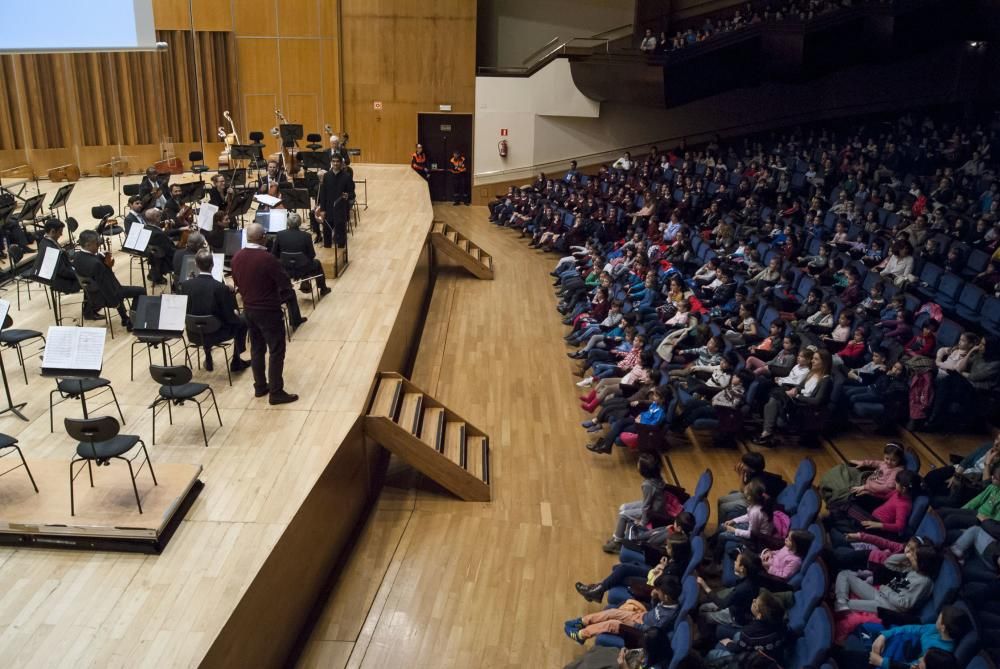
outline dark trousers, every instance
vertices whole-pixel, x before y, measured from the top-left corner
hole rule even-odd
[[[128,319],[131,312],[135,310],[136,302],[138,296],[147,294],[146,288],[142,286],[136,286],[126,285],[121,287],[118,293],[119,300],[116,309],[123,320]],[[124,304],[126,300],[130,300],[127,311]]]
[[[325,277],[321,263],[318,259],[313,259],[302,276],[316,276],[315,280],[318,288],[322,290],[327,287]]]
[[[269,390],[271,394],[283,392],[283,367],[286,347],[284,321],[281,311],[268,311],[246,310],[244,313],[247,321],[250,344],[251,362],[254,379],[255,391]],[[265,364],[265,355],[270,356]]]
[[[452,192],[452,198],[454,203],[469,202],[469,196],[467,182],[467,172],[460,173],[451,173],[450,177]]]
[[[289,320],[294,327],[296,327],[301,323],[302,318],[296,295],[294,292],[283,301],[288,311]]]
[[[212,347],[227,341],[233,340],[234,352],[234,359],[238,358],[246,351],[246,342],[248,330],[248,325],[245,317],[241,315],[239,324],[225,324],[217,331],[206,337],[204,341],[204,347],[206,356],[210,356]]]

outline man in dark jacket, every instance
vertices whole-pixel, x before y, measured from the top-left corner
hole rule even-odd
[[[147,293],[143,286],[122,286],[111,268],[106,263],[104,257],[97,255],[101,237],[93,230],[85,230],[79,235],[80,250],[75,254],[73,262],[76,274],[93,282],[93,287],[88,291],[87,299],[92,308],[115,307],[120,316],[122,325],[131,331],[132,324],[124,303],[125,299],[132,299],[129,309],[134,309],[136,297]]]
[[[144,213],[145,226],[151,233],[146,250],[149,257],[149,279],[158,285],[166,282],[165,275],[171,271],[173,266],[173,257],[176,250],[176,245],[162,228],[161,218],[162,214],[159,209],[151,208]]]
[[[34,265],[34,273],[37,278],[43,263],[47,250],[52,249],[58,253],[58,259],[50,279],[40,279],[55,290],[62,293],[74,293],[79,291],[80,287],[66,251],[62,247],[59,240],[63,233],[65,227],[64,223],[56,219],[50,219],[44,223],[44,235],[39,242]]]
[[[246,347],[247,323],[237,312],[235,296],[229,287],[214,278],[212,274],[214,263],[213,255],[208,250],[201,250],[195,256],[195,263],[199,273],[194,277],[181,282],[179,287],[180,293],[187,296],[187,315],[214,316],[221,324],[219,330],[204,335],[202,342],[205,353],[205,367],[209,372],[214,369],[211,353],[212,347],[226,341],[232,340],[234,344],[234,356],[230,367],[233,372],[239,372],[249,367],[250,363],[240,358]]]
[[[272,252],[280,261],[282,253],[299,254],[306,261],[300,271],[300,275],[291,278],[299,278],[307,276],[315,276],[320,295],[325,295],[332,292],[327,286],[321,263],[317,260],[313,242],[309,234],[301,230],[301,217],[296,213],[292,212],[287,215],[287,228],[277,233],[272,246]],[[302,292],[309,292],[308,282],[303,282],[301,288]]]
[[[352,177],[343,167],[343,160],[339,154],[332,154],[331,159],[331,169],[325,174],[320,186],[315,214],[321,225],[324,247],[329,248],[334,240],[339,248],[346,246],[346,232],[348,219],[355,196],[355,185]]]

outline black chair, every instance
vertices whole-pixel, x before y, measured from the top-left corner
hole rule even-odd
[[[310,142],[305,146],[312,151],[318,151],[322,149],[322,135],[315,133],[311,133],[306,136],[307,142]]]
[[[221,416],[213,390],[208,384],[192,382],[193,375],[191,369],[186,366],[165,366],[151,365],[149,370],[153,380],[160,384],[158,396],[150,406],[153,414],[153,442],[155,446],[155,430],[157,413],[162,411],[162,406],[166,404],[170,424],[172,424],[172,404],[180,405],[189,400],[194,401],[197,405],[205,446],[208,447],[208,439],[203,417],[207,411],[202,409],[202,400],[197,399],[198,395],[208,392],[216,412],[220,427],[222,426]]]
[[[76,246],[73,235],[79,228],[79,222],[73,217],[67,217],[66,222],[66,228],[68,235],[68,242],[63,245],[67,248],[72,248]]]
[[[98,288],[96,283],[88,277],[84,277],[77,274],[77,279],[84,293],[85,298],[81,303],[81,318],[80,323],[84,325],[84,306],[89,305],[91,309],[103,309],[103,314],[105,322],[108,328],[112,339],[114,339],[114,332],[110,313],[114,305],[109,305]]]
[[[162,264],[161,262],[166,256],[166,252],[162,247],[150,245],[146,250],[147,257],[151,267],[154,262]],[[163,274],[163,279],[164,283],[160,284],[160,293],[163,294],[167,292],[173,281],[173,274],[172,269]],[[157,285],[158,284],[154,283],[149,288],[149,294],[154,296]],[[130,279],[131,277],[131,267],[130,269]]]
[[[280,263],[288,275],[292,280],[293,286],[300,287],[306,282],[308,282],[309,291],[314,310],[316,306],[316,294],[317,290],[315,280],[322,275],[322,271],[310,271],[311,261],[301,252],[292,252],[282,251],[279,259]]]
[[[5,434],[0,434],[0,460],[14,452],[20,457],[21,465],[16,465],[0,473],[0,477],[22,467],[25,469],[27,474],[36,493],[39,493],[37,486],[20,448],[17,439]]]
[[[139,195],[141,191],[141,186],[138,184],[127,184],[122,186],[122,193],[126,196],[130,197],[135,195]]]
[[[114,217],[114,208],[110,205],[100,205],[91,208],[91,215],[98,223],[96,230],[102,239],[102,244],[109,253],[113,250],[110,243],[111,237],[118,237],[120,247],[122,243],[124,234],[124,226],[118,225]]]
[[[189,160],[191,163],[191,172],[200,176],[200,175],[206,172],[210,169],[204,162],[204,155],[202,151],[191,151],[188,156]]]
[[[184,351],[186,360],[190,365],[190,359],[187,353],[186,344],[183,338],[183,334],[146,334],[133,332],[135,338],[131,345],[130,374],[130,380],[134,380],[134,359],[137,355],[135,347],[144,346],[147,353],[149,365],[153,364],[151,350],[155,348],[161,348],[165,364],[173,364],[173,351],[171,347],[177,339],[181,339],[181,344],[185,346]]]
[[[10,329],[14,322],[8,313],[0,329],[0,346],[7,348],[13,348],[16,350],[21,368],[24,375],[25,385],[28,383],[24,361],[22,346],[25,342],[35,339],[40,338],[42,343],[42,347],[37,354],[39,355],[44,351],[45,341],[44,335],[38,331],[26,329]]]
[[[136,480],[143,467],[148,465],[154,485],[158,485],[153,468],[144,443],[139,436],[119,434],[120,428],[118,421],[110,416],[91,419],[77,419],[65,418],[64,423],[67,433],[78,442],[76,454],[70,464],[70,482],[71,516],[75,516],[74,480],[82,470],[82,465],[79,470],[73,471],[77,462],[86,462],[91,487],[93,487],[93,471],[92,464],[108,466],[111,460],[122,460],[127,464],[139,513],[143,513]],[[137,469],[133,469],[133,463],[140,455],[144,456],[144,461]],[[125,455],[137,445],[141,448],[131,458]]]
[[[10,280],[14,282],[17,296],[17,306],[19,311],[21,307],[20,290],[23,284],[26,289],[29,302],[31,298],[31,286],[34,281],[32,278],[32,264],[26,263],[23,267],[21,264],[26,252],[23,246],[13,244],[8,247],[9,268],[8,269]],[[48,292],[43,289],[48,302]]]
[[[84,419],[89,418],[89,413],[103,408],[114,403],[121,418],[121,423],[125,425],[125,420],[110,380],[98,377],[81,379],[73,378],[56,378],[56,390],[50,391],[49,404],[50,432],[54,432],[53,412],[54,406],[75,398],[80,400]],[[107,391],[111,392],[112,400],[88,410],[87,401],[87,393],[94,393],[91,398],[101,395]],[[54,396],[58,393],[60,397],[59,401],[54,401]]]
[[[201,352],[205,346],[204,342],[206,335],[211,335],[221,330],[222,324],[218,318],[212,315],[194,315],[188,314],[185,319],[188,342],[185,349],[185,353],[190,361],[188,349],[193,348],[195,349],[198,368],[201,369]],[[224,355],[229,385],[232,386],[232,381],[230,365],[232,360],[228,349],[233,345],[231,340],[211,344],[211,348],[222,348]]]

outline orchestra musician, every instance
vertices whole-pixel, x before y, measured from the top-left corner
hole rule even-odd
[[[207,243],[212,252],[219,253],[223,252],[225,234],[225,230],[230,229],[235,229],[235,223],[231,221],[227,212],[221,209],[213,216],[213,225],[212,230],[205,233],[204,236]]]
[[[328,163],[334,155],[339,155],[345,168],[350,166],[351,161],[349,153],[345,145],[337,135],[330,135],[330,148],[327,152]]]
[[[175,220],[182,207],[184,206],[181,200],[183,192],[181,186],[177,184],[172,184],[169,189],[170,196],[165,203],[162,209],[162,220]]]
[[[162,208],[165,203],[166,199],[164,195],[165,186],[169,177],[160,177],[154,167],[147,167],[144,178],[140,183],[139,194],[143,199],[146,204],[146,208],[153,207]]]
[[[430,170],[428,164],[428,159],[425,153],[422,145],[417,143],[413,154],[411,154],[411,168],[427,181],[430,177]]]
[[[145,213],[145,226],[151,233],[147,247],[147,252],[149,260],[149,272],[147,278],[157,285],[166,284],[166,276],[173,268],[173,257],[176,250],[176,245],[162,228],[161,213],[158,208],[150,208]]]
[[[179,283],[179,292],[187,296],[187,315],[213,316],[220,321],[221,327],[215,332],[203,335],[201,343],[204,347],[206,371],[213,371],[214,367],[211,353],[212,347],[232,339],[234,346],[234,354],[230,368],[232,372],[240,372],[250,367],[250,362],[240,358],[245,350],[248,327],[245,319],[237,313],[235,296],[232,288],[214,278],[212,272],[214,261],[212,254],[206,250],[201,250],[194,256],[198,274]]]
[[[34,273],[37,277],[48,248],[56,249],[59,255],[52,277],[48,282],[51,287],[58,292],[67,293],[79,292],[80,286],[72,267],[68,256],[59,241],[65,229],[65,224],[57,219],[50,219],[45,222],[43,229],[43,235],[39,241],[37,254],[34,263]]]
[[[129,196],[128,203],[129,212],[125,217],[124,221],[126,236],[134,224],[145,225],[145,220],[143,214],[143,198],[138,195]]]
[[[222,209],[226,208],[229,203],[228,197],[234,192],[232,188],[227,189],[225,175],[217,174],[211,178],[212,187],[209,191],[209,203]]]
[[[193,232],[188,237],[185,247],[175,252],[172,265],[173,269],[175,286],[190,278],[181,276],[184,257],[196,255],[200,250],[207,250],[206,239],[200,232]]]
[[[318,195],[315,216],[321,227],[324,247],[329,248],[334,240],[340,248],[346,246],[346,234],[348,219],[355,197],[355,184],[351,175],[345,168],[340,153],[332,153],[331,168],[323,177]]]
[[[271,186],[280,187],[281,184],[289,182],[283,171],[279,169],[279,165],[277,161],[273,160],[269,160],[267,164],[267,171],[261,181],[257,192],[271,194]]]
[[[332,291],[327,286],[322,266],[316,258],[315,248],[309,234],[301,229],[301,218],[296,212],[290,212],[287,218],[287,228],[277,233],[272,246],[272,253],[280,260],[282,252],[295,253],[301,253],[309,262],[302,276],[315,276],[321,297],[328,294]],[[300,287],[301,292],[311,292],[307,281],[303,281]]]
[[[80,250],[74,255],[73,264],[77,275],[90,279],[93,283],[96,294],[87,295],[92,308],[113,307],[118,311],[122,326],[131,332],[132,323],[129,317],[129,310],[134,310],[137,297],[146,294],[146,289],[142,286],[122,286],[112,270],[113,259],[99,253],[100,237],[95,230],[83,230],[79,236]],[[125,299],[132,299],[128,311],[124,304]]]

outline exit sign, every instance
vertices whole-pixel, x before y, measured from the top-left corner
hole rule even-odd
[[[373,101],[373,108],[375,111],[379,111],[383,109],[383,105],[382,101]]]

